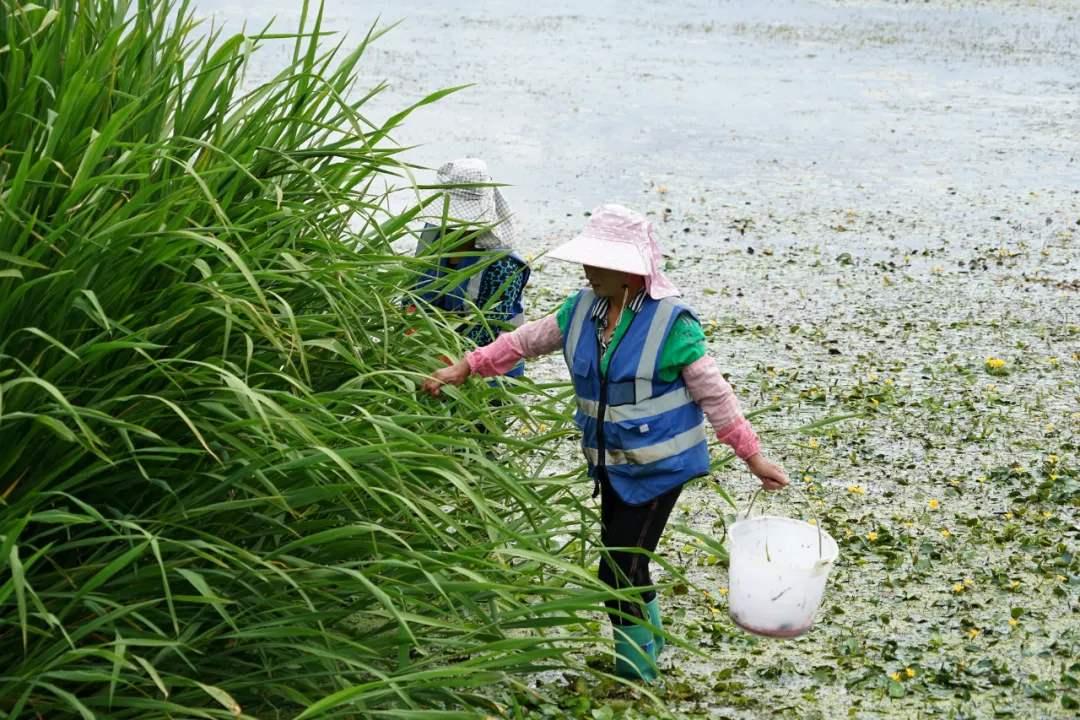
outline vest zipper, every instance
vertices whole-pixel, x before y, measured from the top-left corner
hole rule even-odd
[[[598,455],[598,463],[594,477],[594,491],[592,496],[594,500],[600,493],[600,472],[606,473],[605,439],[603,429],[605,421],[607,402],[607,374],[603,369],[603,349],[598,334],[594,331],[594,337],[597,348],[597,369],[600,375],[600,393],[596,431],[597,435],[596,440]]]
[[[601,344],[599,337],[594,328],[594,336],[597,347],[597,369],[601,379],[599,404],[597,416],[597,439],[598,462],[597,469],[594,479],[594,491],[592,497],[596,498],[600,492],[600,483],[599,478],[601,470],[607,477],[606,464],[606,444],[603,430],[604,426],[608,399],[607,395],[608,387],[608,373],[602,369],[604,349]],[[631,319],[622,337],[625,338],[638,314],[632,312]],[[612,334],[613,340],[623,313],[616,319],[616,327]],[[616,347],[612,352],[612,357],[617,349]],[[609,361],[609,369],[613,356]],[[622,312],[626,311],[625,306]]]

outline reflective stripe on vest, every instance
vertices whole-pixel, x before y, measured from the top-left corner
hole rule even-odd
[[[650,398],[653,394],[653,386],[652,379],[656,370],[656,364],[666,332],[667,327],[676,308],[675,303],[669,301],[661,303],[650,326],[646,341],[641,353],[636,374],[635,391],[637,398]]]
[[[465,296],[475,304],[478,300],[484,274],[487,272],[487,267],[479,272],[474,272],[468,281],[465,290]]]
[[[593,290],[583,290],[580,294],[575,311],[570,323],[569,332],[564,345],[564,358],[572,373],[574,354],[579,345],[580,337],[596,298]]]
[[[608,406],[606,410],[606,419],[615,422],[629,422],[659,415],[684,406],[694,401],[687,389],[683,387],[654,398],[649,398],[636,404],[626,405]],[[600,402],[577,398],[577,408],[588,417],[596,419]]]
[[[673,457],[693,448],[702,442],[707,441],[708,437],[704,422],[696,427],[679,434],[668,440],[656,444],[628,450],[605,448],[605,454],[610,465],[644,465]],[[588,461],[594,465],[598,464],[598,449],[587,446],[583,448]]]

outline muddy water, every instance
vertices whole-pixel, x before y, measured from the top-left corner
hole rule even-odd
[[[1068,192],[1080,186],[1080,9],[1076,3],[970,2],[713,2],[571,1],[525,4],[508,0],[460,4],[415,0],[327,3],[326,27],[345,30],[355,45],[376,16],[403,24],[376,44],[362,67],[368,85],[387,78],[392,85],[369,112],[376,119],[438,88],[474,83],[473,87],[413,116],[395,138],[404,145],[422,144],[411,158],[430,167],[465,153],[485,157],[500,180],[516,186],[511,192],[535,242],[562,226],[557,220],[611,199],[638,206],[650,182],[675,189],[693,188],[718,201],[799,212],[871,201],[880,209],[930,204],[944,213],[964,214],[965,194],[1017,195],[1038,188]],[[276,15],[282,28],[294,25],[299,3],[280,0],[251,4],[203,1],[200,9],[232,27],[255,26]],[[287,48],[270,48],[250,75],[262,79],[288,58]]]
[[[405,22],[375,45],[362,67],[367,85],[388,78],[392,86],[368,110],[376,120],[441,87],[476,84],[411,117],[395,138],[428,167],[465,154],[484,156],[518,212],[524,252],[534,254],[582,226],[585,211],[601,201],[618,201],[651,214],[666,252],[668,271],[708,326],[711,351],[749,410],[779,403],[784,409],[754,420],[769,453],[811,491],[766,500],[770,514],[817,516],[842,547],[814,628],[796,640],[756,641],[733,627],[726,615],[726,569],[673,529],[660,550],[690,574],[687,593],[663,597],[666,618],[700,653],[673,648],[661,659],[672,703],[691,715],[715,717],[1073,717],[1057,690],[1080,645],[1079,570],[1064,558],[1080,555],[1076,501],[1030,499],[1036,480],[1076,469],[1080,416],[1080,4],[1073,0],[803,0],[556,2],[378,0],[364,3],[327,2],[327,27],[346,29],[355,45],[376,15]],[[202,1],[201,10],[233,28],[259,26],[276,13],[283,28],[293,25],[298,4],[276,0],[256,4]],[[532,315],[550,310],[581,281],[578,269],[540,260],[528,293]],[[686,491],[672,523],[720,536],[725,505],[701,482]],[[809,437],[789,430],[825,415],[854,410],[863,417]],[[270,47],[250,70],[248,82],[263,80],[288,59],[287,47]],[[745,471],[718,477],[745,505],[754,486]],[[560,359],[548,357],[529,366],[536,378],[564,377]],[[1009,374],[990,377],[983,366],[989,355],[1007,360]],[[889,675],[903,669],[904,697],[888,697]],[[563,467],[580,462],[568,442]]]

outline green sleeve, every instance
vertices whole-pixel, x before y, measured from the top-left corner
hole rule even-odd
[[[659,377],[666,382],[672,382],[677,378],[684,367],[698,360],[706,354],[706,345],[704,332],[700,324],[693,316],[684,313],[675,323],[665,342],[661,352],[659,364]]]
[[[564,337],[566,336],[571,319],[571,315],[574,308],[577,293],[568,297],[559,308],[557,312],[557,322],[561,332]]]

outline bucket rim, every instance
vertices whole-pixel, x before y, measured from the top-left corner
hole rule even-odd
[[[824,529],[805,521],[784,516],[772,515],[759,515],[754,517],[737,519],[728,529],[727,535],[730,542],[734,540],[733,532],[741,525],[748,525],[760,521],[778,521],[784,523],[804,526],[813,529],[815,533],[820,532],[822,540],[821,554],[816,562],[823,562],[834,563],[839,556],[839,546],[836,540]]]

